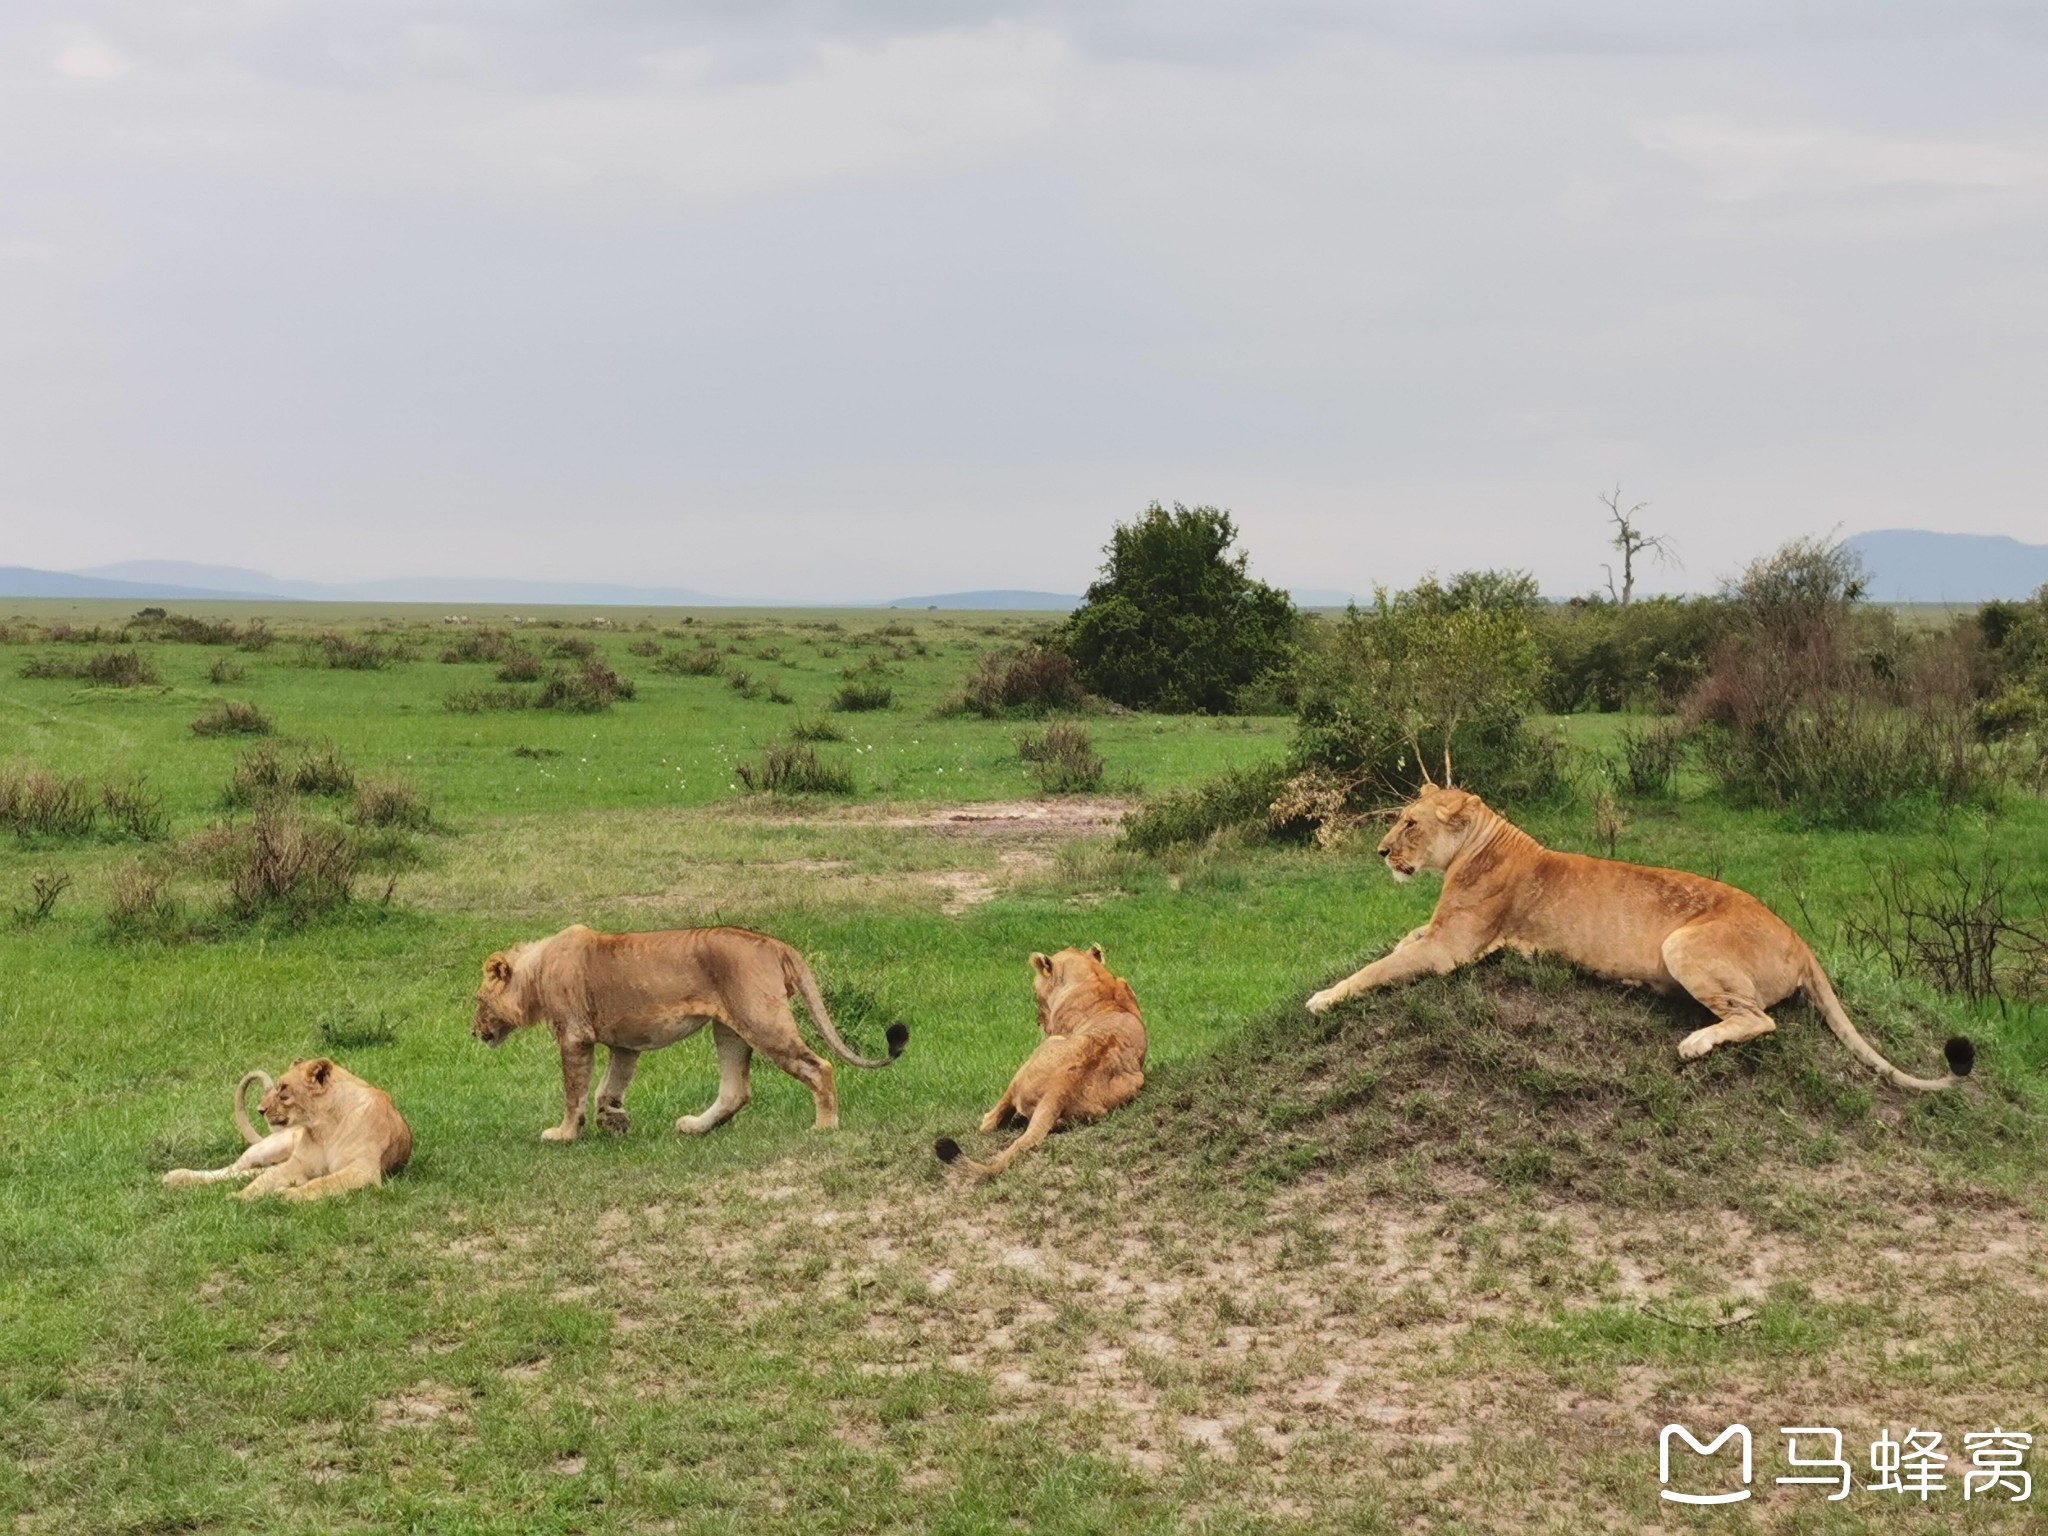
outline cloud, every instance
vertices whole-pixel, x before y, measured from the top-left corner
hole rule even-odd
[[[83,81],[101,81],[117,79],[130,72],[133,67],[132,61],[122,53],[101,41],[91,38],[79,38],[66,45],[52,61],[53,68],[66,78]]]
[[[2023,143],[1879,134],[1835,125],[1792,128],[1760,128],[1708,118],[1680,118],[1649,124],[1638,133],[1644,147],[1677,160],[1701,177],[1710,198],[1727,203],[1826,201],[1904,194],[1932,195],[2034,191],[2048,184],[2048,149]]]

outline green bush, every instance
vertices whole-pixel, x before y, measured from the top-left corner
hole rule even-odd
[[[1239,531],[1227,512],[1211,507],[1165,509],[1155,502],[1137,521],[1115,527],[1102,575],[1088,590],[1083,604],[1057,633],[1056,646],[1074,659],[1083,687],[1127,707],[1177,712],[1234,713],[1242,690],[1289,662],[1298,618],[1288,595],[1248,576],[1248,552],[1229,553]]]
[[[769,746],[759,764],[736,763],[734,771],[748,791],[778,794],[852,794],[855,788],[853,773],[848,764],[820,761],[812,747],[806,744]]]
[[[959,694],[940,707],[943,714],[971,713],[992,719],[1008,716],[1041,716],[1054,711],[1078,709],[1087,699],[1072,657],[1050,646],[1033,645],[1020,652],[983,652],[976,657],[975,667]]]
[[[842,686],[832,700],[832,708],[844,712],[870,712],[890,708],[893,701],[893,690],[889,685],[882,683],[849,682]]]
[[[253,704],[237,701],[223,701],[211,706],[191,722],[191,730],[197,735],[204,737],[228,735],[269,735],[273,729],[272,721]]]
[[[1608,712],[1632,708],[1673,711],[1704,675],[1710,654],[1732,626],[1733,606],[1720,598],[1652,597],[1623,606],[1601,598],[1577,599],[1531,613],[1545,665],[1540,697],[1545,708],[1558,714],[1590,709]]]
[[[1265,826],[1272,806],[1293,774],[1287,763],[1278,761],[1227,771],[1191,789],[1170,792],[1148,801],[1142,808],[1124,821],[1121,840],[1124,846],[1155,854],[1178,844],[1202,841],[1226,827]]]
[[[1058,722],[1047,727],[1043,732],[1026,735],[1018,740],[1018,754],[1029,766],[1029,772],[1042,793],[1054,795],[1091,792],[1101,786],[1106,764],[1094,751],[1089,731],[1073,722]]]

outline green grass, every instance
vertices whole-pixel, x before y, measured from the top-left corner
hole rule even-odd
[[[389,611],[278,611],[237,692],[275,719],[284,752],[332,745],[362,779],[405,779],[433,804],[431,831],[383,834],[349,911],[303,926],[212,919],[220,882],[193,858],[175,887],[208,936],[173,944],[111,942],[102,913],[117,870],[205,832],[246,743],[193,736],[220,647],[144,644],[165,684],[112,690],[0,672],[0,726],[20,763],[99,781],[146,772],[170,819],[164,841],[0,838],[0,910],[23,905],[37,870],[75,874],[47,921],[0,932],[0,1519],[28,1531],[1124,1531],[1627,1530],[1654,1524],[1657,1415],[1748,1404],[1759,1434],[1809,1405],[1858,1432],[1920,1416],[1960,1433],[2037,1414],[2043,1393],[2041,1150],[2048,1016],[2038,1007],[1959,1009],[1841,951],[1835,934],[1884,857],[1930,858],[1933,831],[1816,835],[1701,799],[1629,806],[1619,856],[1704,870],[1753,889],[1814,936],[1853,1015],[1911,1069],[1960,1027],[1984,1048],[1978,1078],[1950,1100],[1909,1102],[1869,1082],[1805,1009],[1783,1009],[1777,1036],[1678,1068],[1686,1011],[1530,964],[1496,965],[1312,1021],[1298,1002],[1426,917],[1434,882],[1394,887],[1361,844],[1330,854],[1223,842],[1154,856],[946,820],[945,805],[1029,795],[1011,724],[932,716],[984,646],[1017,642],[1019,622],[945,615],[650,614],[643,629],[520,630],[535,647],[586,637],[639,691],[600,715],[448,714],[445,693],[495,684],[495,663],[434,660],[463,630]],[[558,1065],[542,1031],[488,1053],[467,1032],[481,958],[574,920],[614,929],[738,921],[782,935],[809,955],[855,1048],[906,1019],[910,1049],[886,1072],[839,1071],[843,1130],[812,1134],[808,1094],[763,1062],[746,1112],[703,1140],[668,1129],[716,1091],[705,1039],[648,1057],[631,1092],[632,1134],[542,1145],[560,1110]],[[930,1156],[934,1134],[963,1138],[1034,1043],[1028,952],[1096,941],[1135,987],[1153,1042],[1141,1100],[1098,1129],[1060,1137],[994,1187],[964,1185]],[[418,1137],[413,1167],[384,1190],[305,1209],[161,1188],[160,1171],[234,1156],[228,1093],[241,1070],[327,1052],[392,1093]],[[1110,781],[1159,793],[1278,753],[1287,723],[1090,716]],[[787,739],[796,720],[830,719],[857,777],[851,805],[736,795],[729,766]],[[634,641],[693,646],[707,632],[791,706],[653,668]],[[364,671],[299,666],[295,632],[352,626],[422,658]],[[1872,1530],[2024,1528],[1955,1494],[1931,1517],[1860,1494],[1847,1512]],[[875,656],[894,695],[890,710],[826,714],[832,696]],[[1556,846],[1588,847],[1590,814],[1568,801],[1525,819]],[[1776,1489],[1757,1514],[1767,1529],[1837,1529]],[[2019,847],[2048,847],[2044,807],[2016,802],[2003,830]],[[1616,721],[1572,719],[1575,745],[1611,747]]]

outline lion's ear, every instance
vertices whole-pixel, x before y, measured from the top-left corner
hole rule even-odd
[[[325,1088],[330,1082],[335,1065],[329,1059],[320,1058],[307,1064],[306,1075],[310,1083],[316,1087]]]
[[[1091,944],[1086,952],[1099,964],[1105,961],[1104,951],[1099,944]]]
[[[1035,969],[1048,977],[1052,975],[1054,967],[1052,960],[1048,955],[1038,952],[1033,952],[1031,956],[1031,962]]]
[[[484,976],[487,981],[502,985],[509,982],[513,974],[513,968],[503,951],[490,956],[484,964]]]

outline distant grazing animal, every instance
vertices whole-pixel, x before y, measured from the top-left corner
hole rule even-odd
[[[952,1138],[937,1139],[933,1149],[942,1162],[960,1162],[978,1175],[994,1176],[1057,1129],[1094,1122],[1130,1102],[1143,1085],[1147,1038],[1135,998],[1128,984],[1107,970],[1099,945],[1085,951],[1068,948],[1052,956],[1032,953],[1039,1028],[1046,1037],[1014,1077],[1005,1094],[979,1125],[983,1135],[995,1132],[1014,1116],[1027,1122],[1024,1133],[985,1164],[966,1159]]]
[[[623,1135],[630,1125],[623,1101],[641,1054],[686,1038],[711,1024],[721,1073],[718,1098],[703,1114],[677,1119],[676,1131],[702,1135],[734,1116],[750,1099],[749,1067],[756,1049],[811,1090],[816,1106],[815,1129],[834,1129],[838,1122],[834,1069],[804,1044],[789,1003],[800,990],[814,1022],[833,1051],[849,1065],[871,1069],[889,1065],[907,1044],[908,1027],[898,1022],[887,1029],[888,1058],[871,1060],[854,1053],[837,1033],[808,964],[792,946],[760,933],[732,927],[612,934],[574,925],[555,935],[492,955],[485,963],[472,1034],[494,1048],[517,1030],[547,1020],[560,1050],[566,1107],[562,1122],[541,1132],[546,1141],[574,1141],[584,1123],[596,1045],[608,1047],[608,1069],[597,1096],[597,1123],[607,1131]]]
[[[1945,1046],[1949,1075],[1933,1080],[1912,1076],[1889,1062],[1853,1026],[1813,952],[1792,928],[1752,895],[1700,875],[1548,850],[1466,791],[1429,784],[1403,809],[1378,849],[1397,883],[1422,870],[1443,871],[1444,885],[1430,922],[1406,935],[1389,954],[1307,1000],[1317,1015],[1366,991],[1448,972],[1502,948],[1556,954],[1597,975],[1670,993],[1688,992],[1719,1020],[1693,1031],[1678,1045],[1681,1059],[1692,1060],[1723,1044],[1752,1040],[1776,1029],[1765,1009],[1801,990],[1817,1005],[1834,1033],[1861,1062],[1901,1088],[1928,1092],[1947,1089],[1971,1071],[1976,1050],[1968,1039],[1953,1036]]]
[[[275,1083],[261,1070],[244,1074],[234,1093],[234,1119],[249,1148],[233,1165],[210,1171],[179,1169],[165,1173],[163,1183],[174,1188],[204,1185],[254,1177],[236,1196],[246,1200],[275,1193],[288,1200],[306,1201],[377,1185],[406,1166],[412,1151],[412,1135],[388,1095],[324,1057],[296,1063]],[[258,1111],[274,1130],[260,1138],[246,1111],[246,1091],[253,1081],[265,1086]]]

